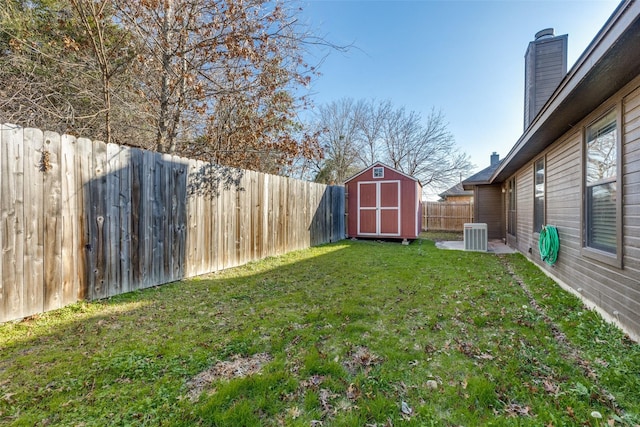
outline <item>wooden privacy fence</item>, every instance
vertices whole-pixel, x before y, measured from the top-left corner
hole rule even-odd
[[[432,231],[457,231],[462,232],[464,227],[464,223],[468,223],[473,222],[473,202],[423,202],[423,208],[422,229]]]
[[[203,162],[118,145],[9,125],[0,125],[0,132],[0,294],[0,322],[7,321],[58,308],[82,299],[98,299],[239,265],[253,260],[344,238],[344,188],[313,183],[255,172],[221,167]]]

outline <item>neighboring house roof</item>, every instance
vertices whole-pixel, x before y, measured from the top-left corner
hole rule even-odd
[[[405,173],[387,165],[381,162],[376,162],[371,165],[363,169],[359,172],[344,181],[344,184],[348,183],[348,182],[353,180],[367,171],[375,167],[384,167],[404,176],[411,180],[415,181],[422,186],[422,185],[418,179]]]
[[[464,189],[462,183],[457,183],[457,184],[443,192],[438,195],[440,197],[444,199],[448,197],[465,196],[472,196],[474,195],[473,191]]]
[[[464,181],[464,185],[473,184],[487,184],[504,181],[564,134],[570,130],[572,126],[621,89],[635,77],[640,66],[640,1],[626,0],[619,5],[588,47],[578,59],[538,114],[498,167],[487,176],[488,170],[484,170]]]
[[[504,160],[499,161],[493,164],[462,181],[462,185],[465,189],[475,185],[482,185],[491,183],[491,178],[493,174],[499,167],[503,162]]]

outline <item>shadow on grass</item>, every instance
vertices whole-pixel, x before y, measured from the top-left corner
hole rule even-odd
[[[100,423],[143,425],[311,425],[315,420],[327,425],[395,424],[403,421],[410,425],[508,423],[515,418],[522,425],[587,422],[593,409],[607,415],[614,412],[597,398],[598,384],[566,360],[543,319],[528,307],[528,299],[501,264],[506,259],[523,269],[527,262],[519,255],[501,258],[494,255],[436,250],[432,241],[417,240],[410,245],[373,241],[344,241],[264,260],[208,276],[124,295],[98,303],[83,303],[24,322],[1,326],[0,395],[0,420],[18,425]],[[261,354],[268,355],[258,374],[213,380],[194,402],[190,400],[188,381],[220,362]],[[526,270],[526,279],[554,294],[542,273]]]

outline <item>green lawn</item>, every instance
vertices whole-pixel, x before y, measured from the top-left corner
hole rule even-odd
[[[124,295],[101,302],[79,304],[19,322],[0,326],[0,425],[93,425],[239,426],[270,425],[319,426],[490,425],[553,426],[639,425],[640,421],[640,347],[564,291],[520,255],[505,256],[438,250],[430,240],[418,240],[409,245],[371,241],[344,241],[265,260],[206,277]]]

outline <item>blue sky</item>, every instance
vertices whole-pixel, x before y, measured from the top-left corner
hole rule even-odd
[[[418,112],[425,118],[433,107],[442,110],[460,149],[469,154],[478,171],[489,165],[490,154],[495,150],[503,159],[523,132],[524,55],[528,44],[539,30],[553,26],[556,35],[568,34],[568,64],[570,69],[618,5],[618,1],[568,1],[426,1],[303,0],[301,17],[317,33],[335,44],[356,46],[345,53],[331,52],[320,67],[321,76],[312,83],[311,92],[315,104],[327,103],[342,98],[391,100],[395,106]],[[316,59],[321,58],[323,52],[315,52]]]

